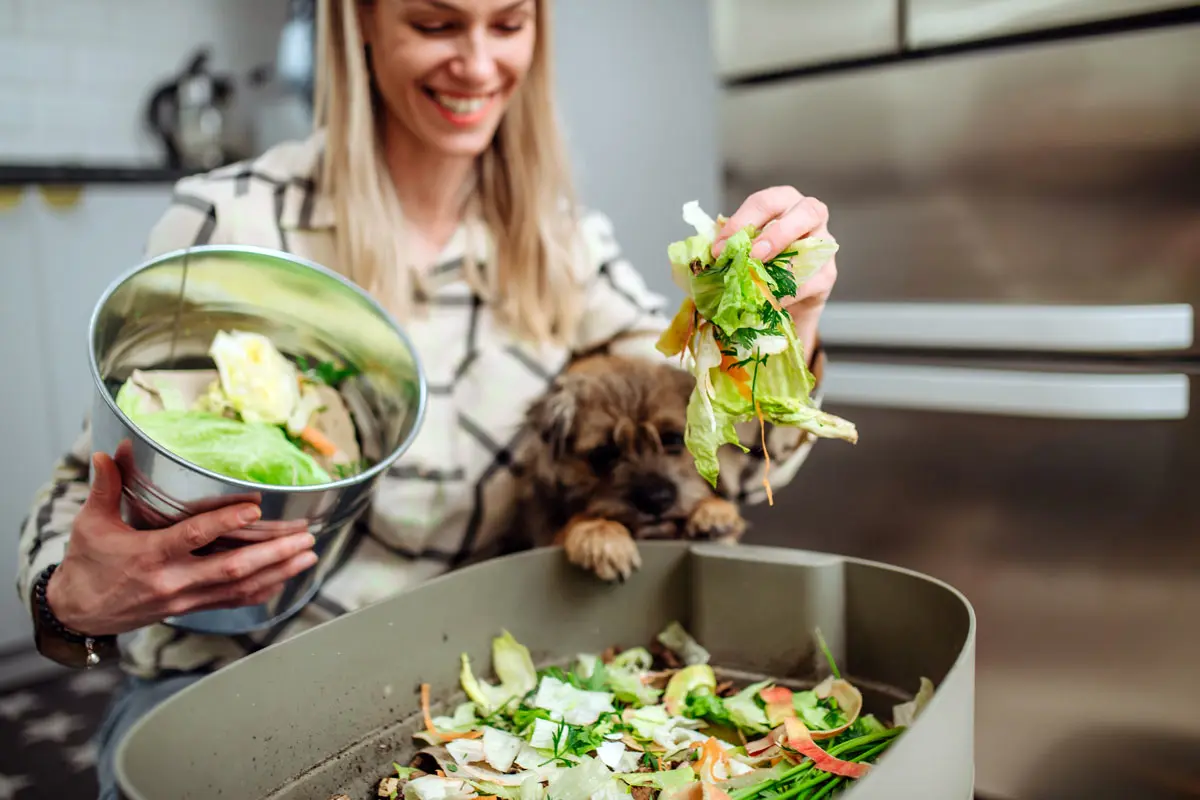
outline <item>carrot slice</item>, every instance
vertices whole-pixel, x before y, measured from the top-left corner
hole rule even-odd
[[[428,683],[422,683],[420,689],[420,700],[423,719],[427,731],[432,735],[445,741],[460,739],[474,739],[482,736],[482,731],[451,732],[453,731],[442,732],[438,730],[434,724],[430,710],[430,688]]]
[[[766,284],[756,275],[752,273],[751,278],[753,282],[760,290],[775,311],[782,311],[782,307],[777,299]]]
[[[321,455],[329,457],[334,455],[337,451],[336,445],[322,433],[312,426],[307,426],[300,432],[300,438],[313,447]]]
[[[729,769],[728,762],[728,755],[715,737],[710,737],[701,744],[694,745],[700,749],[700,756],[697,761],[696,766],[697,773],[703,781],[716,782],[728,778]]]

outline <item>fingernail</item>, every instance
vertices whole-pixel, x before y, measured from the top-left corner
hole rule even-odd
[[[770,248],[770,243],[765,240],[760,240],[754,244],[751,251],[751,257],[762,260],[766,255]]]
[[[298,559],[299,564],[304,568],[308,568],[315,564],[318,560],[316,554],[309,551],[301,555]]]
[[[251,524],[259,519],[261,515],[261,510],[257,507],[249,507],[239,512],[238,517],[239,521],[245,525]]]
[[[305,548],[310,550],[315,544],[316,540],[314,535],[308,532],[303,539]]]

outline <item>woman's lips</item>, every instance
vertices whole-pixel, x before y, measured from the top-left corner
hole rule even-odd
[[[492,93],[484,95],[459,95],[446,93],[427,88],[424,93],[431,101],[436,109],[452,124],[462,127],[469,127],[479,123],[488,117],[493,105],[499,97],[499,93]]]

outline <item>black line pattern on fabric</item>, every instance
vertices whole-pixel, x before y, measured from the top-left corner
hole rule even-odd
[[[298,182],[298,185],[302,193],[298,224],[299,228],[306,230],[311,229],[316,197],[316,186],[314,181],[306,179]]]
[[[459,257],[436,265],[432,268],[431,273],[436,276],[443,276],[463,268],[465,261],[463,258]]]
[[[81,480],[85,480],[89,469],[87,464],[72,452],[68,452],[62,459],[62,466],[67,469],[75,471]]]
[[[496,451],[491,463],[476,482],[473,491],[473,502],[471,514],[458,549],[451,563],[452,568],[462,564],[471,558],[483,519],[485,488],[492,477],[501,469],[507,468],[516,474],[513,469],[513,453],[522,437],[526,434],[526,427],[522,425],[504,447]],[[570,364],[569,359],[547,382],[547,389]],[[460,423],[469,422],[460,413]],[[484,440],[491,441],[485,434]]]
[[[446,308],[476,306],[481,302],[479,297],[474,294],[464,294],[460,295],[437,295],[425,298],[425,302],[432,306]]]
[[[387,550],[390,554],[397,555],[410,561],[418,561],[423,560],[449,564],[457,557],[457,553],[450,553],[434,548],[413,549],[386,541],[368,530],[367,535],[380,546]]]
[[[533,360],[529,355],[525,353],[516,345],[510,345],[504,349],[526,368],[537,377],[548,382],[551,377],[551,373],[540,364]]]
[[[466,414],[460,411],[458,417],[460,427],[498,459],[502,457],[508,458],[503,447],[488,435],[479,424],[470,419]]]
[[[285,252],[291,252],[287,239],[287,235],[283,223],[283,215],[284,211],[287,186],[286,184],[280,184],[276,186],[273,195],[275,220],[277,232],[279,239],[279,249]]]
[[[72,485],[72,481],[63,481],[53,487],[47,500],[37,511],[35,518],[35,536],[34,541],[27,556],[27,563],[32,564],[41,550],[45,543],[57,536],[64,535],[64,533],[48,530],[53,516],[55,504],[68,492]]]
[[[513,462],[512,454],[526,430],[522,427],[510,440],[505,447],[500,449],[475,485],[473,491],[473,503],[470,516],[458,549],[450,563],[452,568],[457,567],[472,558],[484,514],[484,495],[487,484],[500,469],[511,469]]]
[[[465,479],[465,470],[461,468],[450,470],[435,470],[425,469],[412,465],[394,465],[388,469],[386,474],[390,477],[402,480],[407,480],[431,482],[446,482],[461,481]]]
[[[217,226],[217,219],[216,206],[211,202],[201,197],[185,193],[177,192],[173,195],[172,204],[179,205],[192,208],[201,212],[205,215],[191,246],[201,246],[209,244]]]
[[[647,306],[627,289],[620,285],[613,272],[614,266],[620,259],[615,258],[601,264],[597,273],[608,283],[611,289],[630,303],[636,309],[646,314],[656,314],[662,311],[661,303]]]
[[[463,358],[454,370],[453,383],[457,383],[463,378],[470,367],[478,356],[478,332],[480,316],[483,303],[482,298],[473,293],[472,297],[473,301],[468,322],[468,330],[466,339],[465,352]]]

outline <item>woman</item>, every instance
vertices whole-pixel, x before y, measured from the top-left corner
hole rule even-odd
[[[243,638],[189,635],[160,624],[169,615],[262,602],[314,562],[312,537],[302,530],[230,552],[195,558],[195,549],[258,518],[258,508],[244,505],[206,513],[152,536],[129,529],[120,518],[121,477],[109,455],[92,456],[93,484],[88,486],[89,437],[86,431],[38,498],[22,536],[20,590],[39,622],[39,648],[53,656],[73,632],[98,639],[99,656],[115,653],[111,635],[136,632],[121,646],[121,660],[130,677],[100,733],[102,796],[114,796],[111,757],[121,733],[154,704],[198,677],[261,647],[445,571],[485,548],[510,494],[505,445],[516,433],[524,410],[573,353],[608,341],[616,349],[659,357],[652,345],[665,324],[660,302],[619,254],[603,216],[576,213],[554,114],[547,0],[332,0],[321,4],[318,133],[306,142],[279,145],[253,161],[180,181],[173,204],[150,236],[149,256],[196,244],[231,243],[280,248],[339,270],[371,292],[402,320],[428,369],[431,397],[423,430],[410,451],[383,481],[352,553],[303,612],[274,629]],[[755,255],[770,257],[804,234],[827,235],[825,207],[791,188],[773,188],[751,196],[729,220],[729,233],[747,224],[766,226]],[[792,307],[801,340],[810,342],[836,274],[832,261],[804,285]],[[808,451],[794,431],[776,430],[771,441],[777,484],[794,472]],[[752,463],[730,491],[752,501],[761,496]]]

